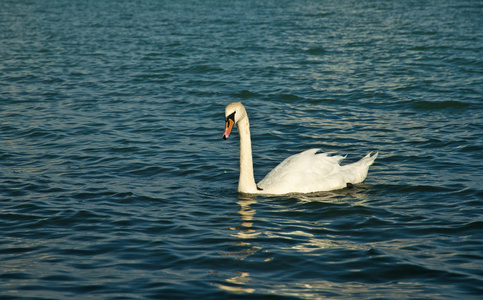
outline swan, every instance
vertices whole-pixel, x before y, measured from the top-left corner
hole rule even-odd
[[[368,172],[369,166],[372,165],[378,154],[369,153],[359,161],[342,166],[338,164],[344,157],[330,153],[321,153],[319,149],[310,149],[287,158],[266,175],[258,184],[255,183],[253,167],[251,141],[249,121],[245,107],[239,102],[235,102],[228,105],[225,110],[225,129],[222,136],[225,141],[229,137],[234,125],[237,124],[240,140],[240,173],[238,187],[238,192],[246,194],[262,194],[277,195],[293,193],[310,193],[342,189],[364,181]]]

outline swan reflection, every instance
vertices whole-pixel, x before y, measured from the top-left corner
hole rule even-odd
[[[251,239],[257,237],[260,233],[252,229],[253,221],[253,217],[257,211],[249,207],[256,202],[253,198],[240,196],[240,200],[236,203],[240,205],[240,210],[237,212],[240,214],[242,222],[241,221],[241,226],[231,227],[230,230],[237,230],[237,232],[231,235],[242,239]]]
[[[220,289],[236,293],[252,293],[256,290],[252,288],[245,288],[241,286],[249,283],[250,279],[250,274],[247,272],[236,272],[237,274],[236,276],[226,279],[225,281],[232,284],[236,284],[236,286],[230,286],[219,284],[218,286]]]
[[[255,238],[261,233],[256,231],[252,228],[253,224],[253,218],[256,212],[256,210],[250,208],[250,205],[256,203],[256,200],[252,197],[240,195],[237,204],[241,205],[240,206],[240,210],[238,212],[241,217],[241,223],[239,226],[235,226],[228,228],[231,230],[236,232],[230,235],[238,239],[234,244],[238,247],[243,247],[243,249],[238,251],[231,251],[221,252],[219,253],[228,257],[233,258],[237,260],[243,260],[249,256],[254,254],[262,249],[261,247],[253,246],[247,240]]]
[[[251,244],[248,240],[255,238],[261,233],[257,232],[253,229],[254,215],[256,214],[256,210],[251,208],[250,205],[255,204],[256,200],[252,197],[240,195],[237,204],[241,206],[239,212],[241,219],[241,225],[230,227],[229,229],[236,232],[230,235],[238,240],[233,244],[237,247],[242,247],[242,250],[220,252],[219,254],[223,255],[228,258],[232,258],[236,260],[243,260],[261,250],[263,248]],[[253,293],[256,289],[244,287],[246,285],[251,281],[249,272],[243,272],[237,271],[234,276],[223,280],[228,284],[217,284],[218,287],[223,290],[235,293]]]

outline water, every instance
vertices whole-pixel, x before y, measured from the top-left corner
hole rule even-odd
[[[222,299],[226,298],[363,299],[386,298],[479,299],[483,293],[483,159],[483,54],[483,6],[481,1],[339,1],[158,1],[152,0],[130,1],[35,1],[19,0],[0,3],[0,298],[7,299]],[[221,140],[224,123],[224,106],[233,101],[243,101],[251,118],[256,180],[260,179],[286,156],[314,147],[346,154],[348,163],[375,149],[380,153],[365,182],[352,189],[317,194],[274,197],[248,197],[237,194],[239,140],[236,131],[228,141]]]

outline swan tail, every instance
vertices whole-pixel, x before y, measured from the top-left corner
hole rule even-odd
[[[342,167],[347,175],[346,182],[353,184],[360,183],[364,181],[367,175],[369,168],[374,162],[378,155],[378,152],[370,152],[360,160],[352,164],[346,165]]]
[[[372,151],[369,153],[360,160],[359,163],[364,166],[367,167],[371,166],[374,162],[378,155],[378,152],[373,153]]]

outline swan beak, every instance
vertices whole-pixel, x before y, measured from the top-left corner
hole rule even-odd
[[[234,121],[230,118],[231,119],[227,119],[226,122],[225,129],[222,136],[224,140],[228,139],[229,136],[231,132],[234,125]]]

